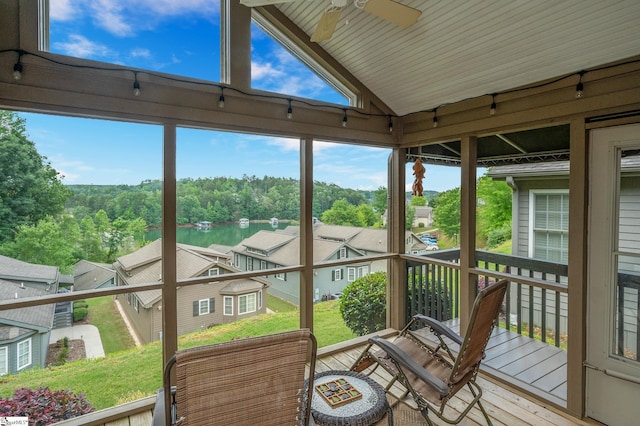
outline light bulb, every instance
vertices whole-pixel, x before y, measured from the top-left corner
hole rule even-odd
[[[497,106],[495,102],[494,101],[491,105],[490,110],[490,115],[495,115],[496,111],[496,108]]]
[[[225,104],[225,99],[223,94],[221,94],[219,98],[218,105],[220,108],[224,108]]]
[[[139,81],[138,83],[137,79],[136,79],[133,84],[133,95],[137,97],[138,95],[139,97],[141,93]]]
[[[583,97],[583,83],[581,82],[579,82],[576,87],[576,98],[579,99]]]
[[[17,62],[14,66],[12,75],[14,80],[18,81],[19,80],[22,78],[22,74],[23,68],[21,62]]]
[[[433,126],[434,128],[438,127],[438,120],[437,116],[434,116],[433,119]]]
[[[292,119],[292,109],[293,108],[289,107],[287,113],[287,117],[288,119]]]

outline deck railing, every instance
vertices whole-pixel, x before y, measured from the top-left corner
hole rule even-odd
[[[566,343],[567,331],[567,282],[568,266],[564,264],[478,250],[476,254],[476,268],[478,272],[477,291],[504,277],[511,281],[502,311],[503,327],[509,327],[521,334],[561,347]],[[418,312],[444,321],[459,316],[459,250],[454,249],[436,252],[406,261],[408,294],[407,314],[409,318]]]

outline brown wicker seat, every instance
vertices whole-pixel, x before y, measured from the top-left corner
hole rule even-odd
[[[154,413],[154,426],[171,424],[190,425],[296,425],[309,423],[311,396],[317,346],[316,340],[308,328],[258,337],[245,338],[217,344],[178,351],[165,367],[164,386],[159,392]],[[174,367],[176,382],[169,393],[169,377]],[[312,381],[305,389],[305,379]],[[170,396],[170,404],[166,404],[168,399],[165,395]]]
[[[380,365],[393,377],[387,387],[387,392],[398,381],[406,390],[400,399],[412,398],[428,424],[432,424],[429,414],[433,413],[446,423],[457,424],[466,416],[473,406],[477,404],[489,425],[491,421],[481,402],[482,390],[476,382],[477,373],[493,328],[497,321],[499,311],[509,281],[503,280],[482,290],[476,298],[465,337],[463,338],[441,322],[423,315],[416,315],[392,342],[378,337],[369,338],[370,343],[351,369],[370,374]],[[471,392],[472,398],[463,409],[457,407],[458,413],[448,409],[448,403],[455,394],[466,385]],[[413,331],[418,324],[426,325],[437,338],[438,344],[430,344]],[[454,357],[454,352],[449,348],[452,344],[459,347],[458,355]]]

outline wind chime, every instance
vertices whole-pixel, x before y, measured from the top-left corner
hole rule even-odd
[[[425,173],[425,169],[419,157],[415,162],[413,166],[413,174],[415,178],[412,188],[412,196],[423,196],[423,187],[422,182]]]

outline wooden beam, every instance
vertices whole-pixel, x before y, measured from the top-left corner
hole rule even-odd
[[[406,207],[405,180],[406,149],[394,149],[390,158],[388,170],[389,175],[388,184],[388,211],[387,215],[388,251],[394,253],[405,253],[405,213]],[[402,258],[396,257],[388,262],[387,315],[387,326],[398,330],[403,328],[406,322],[406,304],[407,298],[405,262]]]
[[[587,276],[588,243],[589,171],[589,158],[588,139],[585,127],[584,119],[576,119],[571,122],[570,133],[569,209],[568,276],[568,318],[568,330],[569,342],[567,350],[567,410],[576,417],[582,417],[585,409],[585,399],[586,381],[583,363],[586,359],[586,352]]]
[[[462,336],[466,332],[476,295],[477,277],[473,271],[476,263],[475,255],[476,247],[476,182],[477,140],[475,136],[466,135],[461,138],[461,176],[460,199],[460,275],[461,279],[460,288],[460,312],[461,330]]]
[[[300,273],[300,328],[308,328],[313,331],[313,290],[314,284],[313,263],[313,228],[312,217],[313,195],[313,139],[300,139],[300,218],[301,222],[300,227],[300,263],[304,268]]]

